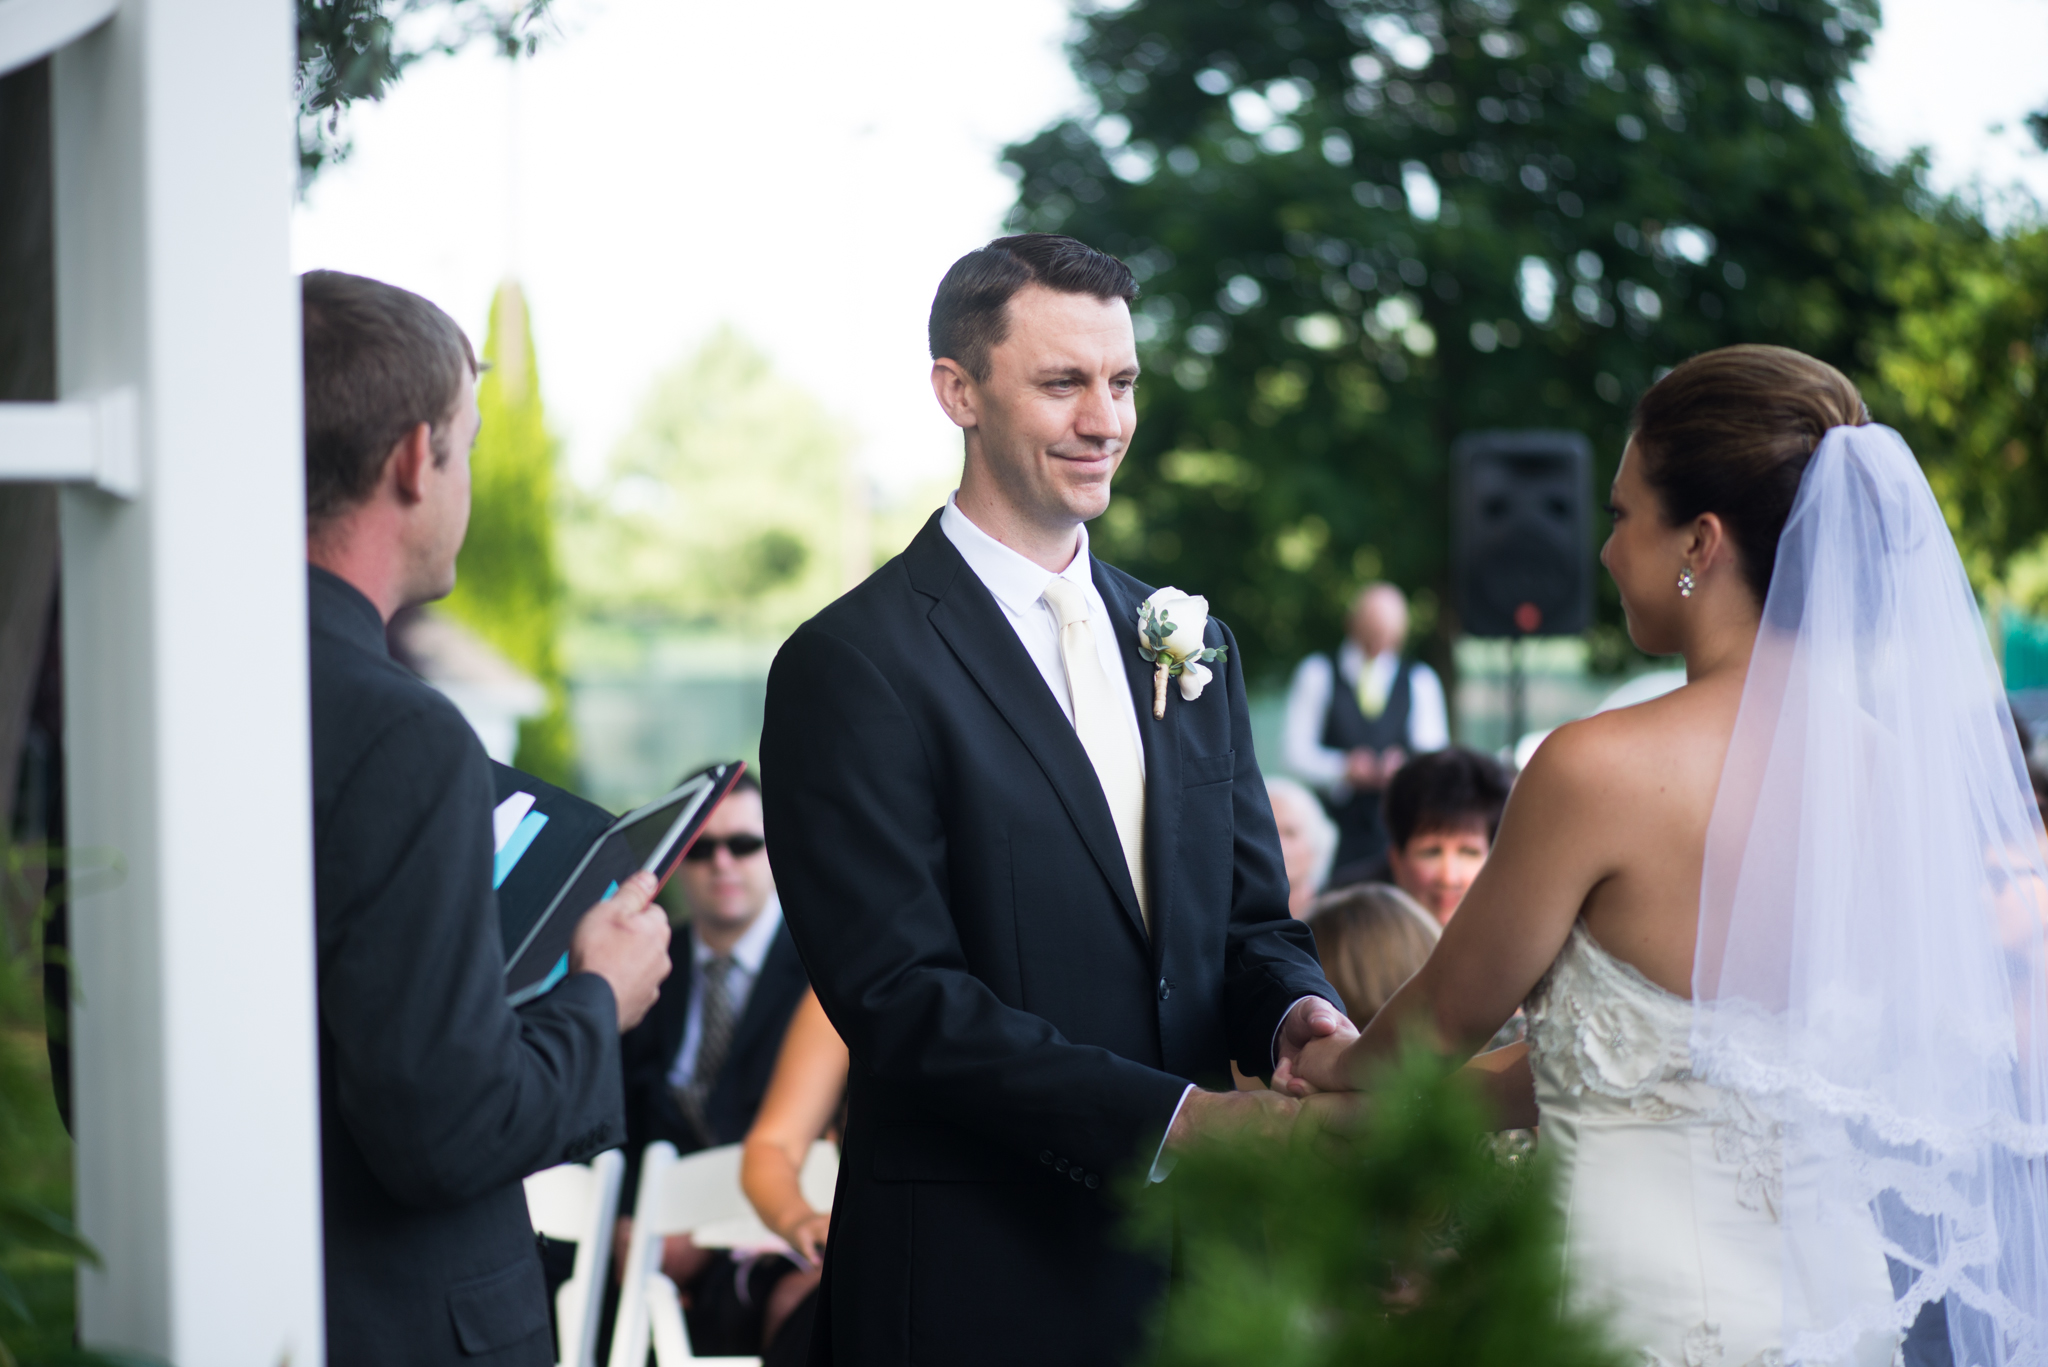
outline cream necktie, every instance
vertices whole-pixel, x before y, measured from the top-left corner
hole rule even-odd
[[[1361,668],[1357,688],[1357,700],[1361,711],[1368,720],[1376,720],[1384,711],[1389,695],[1389,687],[1376,664],[1376,658],[1368,658]]]
[[[1110,808],[1148,933],[1151,926],[1144,860],[1144,784],[1134,739],[1125,716],[1134,707],[1127,687],[1119,689],[1105,673],[1090,622],[1091,612],[1086,590],[1069,580],[1055,577],[1042,594],[1058,621],[1060,651],[1070,691],[1075,729],[1094,768]]]

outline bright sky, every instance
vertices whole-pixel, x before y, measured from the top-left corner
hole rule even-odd
[[[294,262],[375,275],[435,299],[480,340],[495,283],[514,272],[528,289],[545,396],[577,477],[589,480],[627,427],[652,376],[690,351],[722,320],[734,323],[861,433],[863,463],[886,488],[945,474],[957,462],[958,440],[929,395],[923,325],[932,290],[955,257],[997,233],[1013,187],[996,168],[997,150],[1082,103],[1061,49],[1068,13],[1060,0],[897,0],[887,7],[807,0],[769,6],[683,3],[679,0],[556,0],[560,35],[517,69],[480,51],[416,65],[387,101],[353,115],[354,158],[323,176],[294,219]],[[1941,185],[2024,183],[2048,202],[2048,160],[2023,133],[2022,115],[2048,104],[2048,0],[1887,0],[1887,25],[1853,96],[1865,138],[1888,155],[1931,144]]]

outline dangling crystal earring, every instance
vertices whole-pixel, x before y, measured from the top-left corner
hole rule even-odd
[[[1677,580],[1677,588],[1679,595],[1683,598],[1690,598],[1694,592],[1695,582],[1690,566],[1684,566],[1681,570]]]

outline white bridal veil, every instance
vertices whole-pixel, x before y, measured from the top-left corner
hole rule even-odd
[[[1996,669],[1957,551],[1927,481],[1898,433],[1876,425],[1830,430],[1809,464],[1785,529],[1708,835],[1695,974],[1694,1065],[1699,1076],[1752,1097],[1783,1127],[1786,1361],[1811,1364],[1843,1362],[1910,1327],[1926,1302],[1943,1302],[1956,1367],[2048,1364],[2048,961],[2042,949],[2048,887],[2039,820]]]

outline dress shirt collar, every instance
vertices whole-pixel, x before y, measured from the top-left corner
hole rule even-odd
[[[1353,640],[1348,637],[1340,645],[1337,656],[1337,666],[1340,676],[1355,685],[1368,667],[1383,675],[1390,674],[1402,659],[1399,651],[1390,651],[1368,658],[1361,647]]]
[[[778,896],[772,891],[767,902],[753,923],[734,945],[731,956],[736,966],[751,978],[757,977],[784,918]],[[713,957],[712,953],[693,932],[691,938],[694,964],[700,968]]]
[[[370,599],[347,580],[317,565],[307,563],[307,574],[310,625],[315,629],[325,631],[380,655],[389,655],[384,619]]]
[[[1089,540],[1086,524],[1080,525],[1077,554],[1058,576],[987,534],[958,509],[955,492],[950,494],[941,515],[941,529],[976,575],[1008,612],[1017,617],[1031,610],[1041,598],[1050,579],[1061,576],[1081,586],[1093,596]]]

